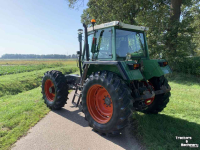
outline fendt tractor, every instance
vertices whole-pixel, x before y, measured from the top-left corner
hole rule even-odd
[[[149,28],[127,24],[117,21],[96,25],[94,19],[91,20],[92,26],[88,28],[84,23],[84,45],[82,51],[82,38],[83,30],[79,29],[78,39],[79,39],[80,50],[77,51],[80,76],[71,74],[65,75],[58,71],[54,70],[46,72],[42,80],[42,92],[44,101],[49,108],[53,110],[61,109],[66,103],[68,98],[69,90],[75,90],[75,93],[72,102],[75,106],[80,108],[85,115],[85,118],[94,131],[101,133],[99,134],[114,135],[119,134],[128,124],[129,117],[132,111],[139,111],[148,114],[156,114],[164,109],[169,101],[170,93],[171,89],[166,78],[164,76],[165,74],[172,73],[167,61],[163,59],[151,60],[149,57],[147,42],[145,32]],[[76,95],[78,99],[75,101]]]

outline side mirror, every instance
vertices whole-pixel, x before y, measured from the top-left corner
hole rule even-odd
[[[96,51],[95,48],[96,50],[96,44],[97,38],[93,38],[92,46],[91,51],[93,53],[97,52]]]
[[[77,51],[77,55],[80,55],[80,51]]]

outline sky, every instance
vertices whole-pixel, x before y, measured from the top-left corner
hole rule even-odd
[[[77,29],[83,29],[81,22],[81,15],[86,6],[88,0],[84,0],[84,4],[78,10],[69,8],[67,0],[0,0],[0,56],[4,54],[63,54],[67,55],[74,54],[79,50],[78,35]]]

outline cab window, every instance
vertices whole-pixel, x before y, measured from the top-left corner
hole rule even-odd
[[[98,30],[96,33],[97,42],[96,47],[97,54],[97,58],[112,58],[112,30],[111,28],[107,28],[107,29]]]
[[[138,57],[144,57],[146,55],[145,51],[144,34],[142,32],[138,32],[123,30],[117,29],[116,32],[116,53],[117,57],[126,57],[127,53],[129,53],[133,56]]]
[[[92,57],[91,49],[92,45],[92,41],[94,34],[90,34],[89,36],[88,34],[88,42],[89,54],[89,58],[91,61]],[[86,60],[86,54],[85,45],[83,45],[83,50],[84,60]]]
[[[90,34],[88,37],[88,42],[89,54],[89,58],[91,61],[92,57],[92,51],[91,53],[92,42],[94,34]]]

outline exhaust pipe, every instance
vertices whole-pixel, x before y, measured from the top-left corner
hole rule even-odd
[[[85,32],[85,44],[86,56],[86,60],[89,61],[89,51],[88,40],[88,36],[87,27],[85,23],[83,23],[83,25]]]

